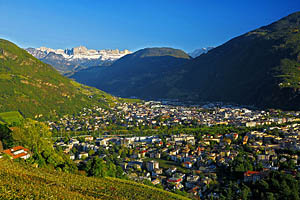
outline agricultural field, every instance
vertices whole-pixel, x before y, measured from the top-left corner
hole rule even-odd
[[[20,124],[23,119],[23,116],[17,111],[12,111],[10,112],[6,112],[0,113],[0,123],[5,123],[10,125],[15,124]]]
[[[124,200],[128,199],[136,200],[143,199],[152,200],[150,199],[157,200],[161,199],[166,200],[174,200],[187,199],[187,198],[155,188],[130,181],[113,178],[100,178],[86,177],[82,175],[78,175],[56,171],[48,169],[37,168],[21,163],[14,162],[2,158],[0,161],[0,199],[109,199]]]

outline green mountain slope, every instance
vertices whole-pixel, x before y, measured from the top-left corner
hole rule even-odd
[[[24,50],[18,47],[14,44],[0,38],[0,112],[11,111],[18,111],[26,117],[34,117],[37,115],[45,117],[49,117],[57,114],[75,113],[83,108],[81,107],[93,105],[97,103],[104,107],[108,107],[109,103],[113,101],[113,97],[99,90],[81,85],[69,79],[62,76],[53,68],[49,65],[45,64],[32,56]]]
[[[125,56],[115,62],[112,66],[99,68],[99,67],[92,68],[75,73],[72,77],[79,82],[99,88],[109,93],[126,97],[135,96],[143,97],[145,93],[146,95],[154,93],[157,95],[156,90],[153,86],[159,80],[168,72],[177,66],[184,64],[190,60],[190,56],[181,50],[169,48],[147,48]],[[149,86],[149,91],[143,90]]]
[[[128,199],[142,200],[147,199],[151,200],[162,199],[166,200],[187,199],[178,195],[159,189],[129,181],[112,178],[94,178],[77,175],[39,168],[34,168],[25,164],[17,163],[4,159],[0,159],[0,199],[78,199],[117,199],[124,200]]]

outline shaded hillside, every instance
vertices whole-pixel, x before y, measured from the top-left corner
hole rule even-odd
[[[8,41],[1,39],[0,40],[0,112],[11,111],[18,111],[26,117],[34,117],[37,115],[40,117],[46,117],[55,116],[57,112],[59,115],[77,112],[86,106],[97,104],[101,105],[104,107],[109,107],[109,102],[113,101],[113,97],[99,90],[81,85],[69,79],[62,76],[52,67],[38,60],[24,50],[20,48]]]
[[[181,93],[173,94],[169,94],[166,96],[176,96],[185,99],[232,102],[244,104],[252,104],[261,107],[292,109],[300,109],[300,24],[300,11],[267,26],[255,30],[233,39],[222,45],[195,59],[188,65],[183,66],[184,72],[173,77],[174,83],[174,87]]]
[[[122,200],[131,199],[141,200],[147,199],[152,200],[160,199],[171,200],[188,199],[178,195],[148,186],[143,185],[130,181],[122,180],[114,178],[95,178],[50,170],[38,168],[34,168],[25,164],[15,163],[11,161],[3,159],[0,159],[0,199],[118,199]]]
[[[204,101],[221,101],[229,103],[234,103],[252,105],[262,108],[300,109],[300,12],[297,12],[269,25],[257,29],[235,38],[218,47],[213,49],[202,55],[194,59],[175,59],[173,56],[171,61],[166,57],[151,56],[142,58],[137,55],[143,51],[127,56],[114,64],[110,69],[97,72],[93,71],[82,71],[82,73],[74,76],[75,79],[87,84],[92,85],[117,95],[126,96],[134,96],[142,98],[174,98],[183,100]]]
[[[154,93],[157,94],[157,90],[152,86],[156,84],[157,81],[164,77],[166,73],[187,62],[190,60],[190,56],[180,50],[169,48],[146,48],[129,55],[127,55],[116,61],[112,66],[104,68],[93,68],[81,71],[72,76],[76,81],[99,88],[107,92],[125,97],[136,96],[142,97],[146,95]],[[150,88],[150,91],[145,91],[144,88]]]

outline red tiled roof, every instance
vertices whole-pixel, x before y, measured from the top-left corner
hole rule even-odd
[[[244,176],[250,176],[256,174],[260,174],[260,172],[256,171],[248,171],[244,173]]]
[[[7,149],[2,152],[10,156],[14,159],[22,157],[28,155],[28,151],[30,150],[21,146],[17,146],[9,149]],[[23,150],[26,151],[15,155],[14,152],[19,150]]]
[[[28,153],[23,152],[23,153],[18,154],[12,157],[15,159],[22,157],[27,155]]]
[[[187,192],[191,193],[196,193],[199,188],[200,187],[196,186],[194,187]]]
[[[175,179],[176,178],[172,178],[168,179],[168,182],[175,182],[173,183],[181,182],[183,180],[181,178]]]

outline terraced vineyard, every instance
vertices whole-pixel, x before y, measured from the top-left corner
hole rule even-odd
[[[148,186],[139,184],[131,181],[123,180],[112,178],[93,178],[45,169],[36,168],[18,163],[13,162],[5,159],[0,159],[0,199],[116,199],[121,200],[130,199],[134,200],[144,199],[148,200],[152,199],[154,200],[161,199],[165,200],[172,199],[188,199],[178,195]]]

